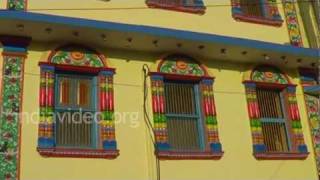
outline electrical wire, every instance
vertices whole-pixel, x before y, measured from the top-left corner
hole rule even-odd
[[[147,105],[148,91],[149,93],[148,87],[149,87],[147,83],[148,74],[150,70],[148,66],[149,65],[144,64],[142,68],[144,76],[144,88],[143,86],[144,92],[144,103],[143,101],[144,117],[145,122],[147,125],[149,134],[151,138],[153,144],[156,149],[156,145],[154,137],[154,131],[147,109],[148,111]],[[160,159],[159,161],[159,159],[156,155],[156,166],[157,180],[161,180]]]
[[[114,7],[96,8],[29,8],[26,10],[31,11],[73,11],[93,11],[108,10],[112,11],[117,10],[144,10],[151,9],[147,6],[138,6],[134,7]],[[218,7],[232,7],[232,4],[228,3],[230,4],[217,4],[213,5],[196,6],[185,6],[184,4],[184,7],[196,8],[199,7],[211,8]],[[299,0],[301,1],[295,0],[297,1],[287,2],[288,3],[296,3],[294,4],[303,3],[313,3],[317,1],[315,0]],[[271,4],[282,4],[286,2],[284,2],[275,2]],[[263,5],[268,4],[270,3],[258,3],[255,5]],[[254,5],[253,3],[249,5]],[[243,5],[241,6],[247,6],[245,5],[241,4]]]

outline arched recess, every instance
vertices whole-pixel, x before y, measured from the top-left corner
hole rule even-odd
[[[296,93],[296,85],[291,83],[291,81],[288,75],[282,72],[276,67],[268,65],[261,65],[256,67],[251,71],[249,76],[246,76],[244,83],[246,90],[246,94],[248,110],[252,134],[253,146],[253,150],[254,154],[257,159],[305,159],[308,154],[307,146],[305,145],[297,102]],[[285,123],[287,134],[282,136],[283,139],[285,138],[288,140],[283,140],[287,145],[283,145],[278,152],[271,152],[272,148],[269,147],[272,145],[271,141],[276,141],[269,137],[267,138],[270,128],[268,123],[277,123],[275,122]],[[279,106],[281,110],[277,111],[284,115],[279,115],[280,119],[274,112],[273,105],[278,104],[274,101],[281,102]],[[269,92],[279,92],[278,95],[273,94],[274,98],[279,95],[279,101],[275,100],[275,101],[270,100]],[[271,129],[278,128],[277,126],[272,125]],[[272,117],[265,114],[271,114],[273,113]],[[288,149],[283,148],[287,146]]]
[[[114,111],[113,86],[113,76],[115,72],[115,69],[107,67],[104,56],[91,49],[76,45],[65,45],[51,52],[47,61],[48,62],[40,62],[39,65],[41,69],[40,92],[39,98],[40,108],[40,116],[38,144],[38,150],[41,155],[45,156],[60,157],[58,156],[73,157],[107,158],[114,158],[118,156],[117,144],[115,138]],[[57,74],[62,73],[68,73],[76,76],[85,74],[98,83],[97,87],[93,86],[92,88],[94,92],[91,97],[90,102],[94,99],[94,105],[92,105],[95,113],[100,113],[97,117],[97,129],[95,134],[96,144],[95,148],[87,149],[63,148],[57,147],[56,136],[55,116],[57,103],[56,104],[58,94],[57,89],[58,83]]]
[[[156,72],[150,72],[151,79],[152,93],[153,116],[154,120],[154,131],[156,142],[156,155],[162,159],[220,159],[223,153],[218,134],[218,128],[216,114],[216,110],[214,102],[213,86],[214,78],[209,76],[206,67],[189,56],[181,54],[172,54],[165,56],[161,59]],[[192,87],[196,87],[194,92],[195,102],[198,102],[198,119],[200,130],[198,129],[200,142],[202,140],[197,150],[183,149],[177,149],[176,144],[173,144],[172,135],[175,131],[167,129],[171,126],[167,123],[172,120],[171,111],[169,107],[175,101],[181,105],[181,102],[174,97],[177,95],[168,95],[169,93],[168,89],[172,82],[179,86],[183,83],[192,84]],[[184,96],[183,92],[178,96]],[[191,98],[186,96],[182,98]]]

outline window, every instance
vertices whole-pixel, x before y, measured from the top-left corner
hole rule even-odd
[[[232,2],[232,14],[235,19],[240,21],[256,23],[268,25],[279,26],[281,26],[283,22],[278,10],[277,3],[275,0],[231,0]]]
[[[113,81],[114,69],[109,68],[104,65],[104,57],[92,50],[83,47],[65,46],[52,52],[48,62],[42,62],[39,64],[41,69],[40,90],[39,98],[40,104],[40,115],[38,145],[38,151],[42,156],[51,157],[75,157],[106,158],[111,159],[115,158],[119,155],[115,138],[113,91]]]
[[[216,109],[214,104],[213,89],[213,78],[208,76],[207,72],[204,66],[198,64],[191,58],[187,56],[178,54],[166,56],[160,63],[157,72],[151,72],[152,98],[154,121],[154,130],[156,141],[156,153],[159,158],[164,159],[220,159],[223,153],[218,134],[218,129],[216,115]]]
[[[295,93],[296,85],[290,83],[290,81],[288,77],[276,68],[268,65],[263,65],[255,68],[244,82],[246,89],[249,116],[252,133],[253,148],[254,154],[257,159],[305,159],[308,154],[307,146],[305,145],[304,140],[297,101]]]
[[[185,12],[201,14],[205,13],[205,7],[202,0],[147,0],[146,2],[149,7],[153,8],[157,8],[173,10]]]
[[[261,0],[240,0],[240,5],[242,9],[244,15],[248,16],[263,17],[263,11],[262,13],[263,7],[263,6],[260,1]]]
[[[164,88],[165,86],[164,92],[165,96],[166,108],[165,107],[168,129],[168,141],[174,151],[199,151],[204,150],[204,134],[203,130],[204,126],[203,121],[199,107],[199,87],[198,83],[193,83],[187,82],[183,83],[179,82],[165,81]]]
[[[286,120],[283,103],[283,95],[281,91],[277,90],[273,90],[261,88],[257,88],[257,99],[260,111],[260,115],[262,124],[262,128],[263,136],[266,147],[266,152],[288,152],[290,147],[289,142],[289,135],[287,129],[288,126]]]
[[[73,75],[57,74],[56,79],[57,77],[57,97],[55,105],[56,123],[55,129],[56,135],[56,143],[57,147],[71,147],[92,148],[96,147],[96,140],[98,134],[96,128],[97,124],[94,122],[98,122],[94,118],[97,110],[94,105],[96,104],[96,100],[97,92],[95,87],[94,82],[96,78],[93,76]]]

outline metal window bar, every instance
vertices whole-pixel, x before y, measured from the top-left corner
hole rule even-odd
[[[288,152],[290,149],[290,144],[287,123],[285,119],[285,115],[283,112],[284,107],[282,101],[281,92],[276,90],[259,89],[258,87],[257,91],[257,95],[258,103],[260,111],[260,115],[262,124],[262,129],[264,141],[268,152]]]
[[[96,147],[96,126],[95,122],[93,118],[95,114],[94,113],[96,108],[94,104],[95,98],[95,85],[96,79],[90,76],[86,76],[78,75],[79,76],[64,74],[57,74],[56,89],[55,91],[57,92],[55,108],[55,125],[56,143],[57,147],[78,148],[92,148]],[[61,97],[65,96],[68,95],[67,97],[68,104],[61,103]],[[64,83],[67,79],[68,83],[68,88],[66,88]],[[80,85],[83,84],[83,87]],[[89,88],[93,88],[92,90]]]
[[[249,16],[259,17],[263,17],[263,4],[259,1],[261,0],[240,0],[240,6],[244,15]]]
[[[185,83],[165,82],[164,86],[165,98],[166,105],[165,108],[167,120],[168,135],[168,139],[169,143],[174,151],[199,151],[203,150],[203,135],[202,131],[203,125],[201,119],[199,107],[199,97],[198,86],[194,84],[190,83]]]

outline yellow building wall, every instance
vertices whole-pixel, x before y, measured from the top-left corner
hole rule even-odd
[[[156,178],[156,174],[154,150],[150,140],[148,132],[143,119],[143,78],[142,67],[145,63],[154,69],[156,61],[161,54],[151,54],[110,49],[100,49],[108,58],[108,66],[116,68],[116,74],[114,78],[115,110],[121,113],[129,112],[138,113],[138,119],[133,121],[128,118],[121,119],[116,116],[116,135],[120,156],[114,160],[99,159],[47,158],[42,157],[36,152],[38,128],[37,124],[39,118],[36,114],[34,118],[36,123],[29,123],[26,117],[22,117],[21,172],[21,180],[99,180],[103,179],[122,180],[148,180]],[[310,154],[306,160],[256,160],[252,154],[252,146],[250,126],[246,103],[245,91],[242,81],[243,75],[251,65],[220,62],[216,59],[204,59],[198,58],[198,60],[208,66],[209,73],[216,77],[214,86],[219,130],[221,142],[225,153],[221,160],[187,160],[179,161],[169,160],[160,162],[161,180],[182,180],[195,179],[204,180],[213,179],[232,180],[236,179],[247,180],[270,180],[317,180],[317,174],[311,141],[302,93],[301,86],[298,86],[297,95],[304,134]],[[25,75],[23,99],[23,112],[38,112],[39,72],[38,62],[45,60],[48,50],[53,49],[58,44],[47,44],[31,43],[29,53],[25,66]],[[294,83],[298,83],[298,75],[296,70],[285,69],[292,79]],[[152,115],[152,111],[149,107],[149,114]]]
[[[211,0],[204,0],[205,5],[207,6],[206,13],[202,15],[193,14],[167,10],[148,8],[144,0],[113,0],[109,1],[97,0],[41,0],[28,0],[28,11],[32,12],[72,17],[114,22],[131,24],[152,26],[190,31],[221,35],[244,38],[257,40],[282,44],[290,44],[286,23],[279,27],[250,23],[236,21],[232,16],[231,8],[231,0],[221,0],[217,1]],[[282,18],[284,19],[284,14],[281,0],[277,0],[278,8]]]

